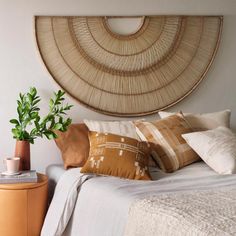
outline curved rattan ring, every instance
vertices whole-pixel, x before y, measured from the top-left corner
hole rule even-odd
[[[121,35],[113,33],[108,29],[106,17],[61,17],[39,16],[35,18],[36,39],[40,54],[48,70],[56,82],[73,97],[84,105],[99,112],[116,116],[140,116],[154,113],[172,106],[187,96],[195,89],[205,76],[215,57],[219,44],[223,21],[223,17],[217,16],[145,16],[141,26],[135,33],[128,35]]]

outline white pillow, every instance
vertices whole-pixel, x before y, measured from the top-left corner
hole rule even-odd
[[[229,110],[226,110],[222,111],[211,113],[196,114],[188,113],[184,113],[184,116],[191,126],[195,131],[207,130],[216,128],[220,126],[228,127],[229,129],[230,125],[230,119],[231,111]],[[160,112],[158,113],[161,118],[165,118],[171,115],[175,114],[176,113],[166,112]]]
[[[102,121],[90,120],[84,119],[84,122],[87,126],[90,131],[94,131],[104,133],[110,133],[118,135],[125,136],[132,138],[134,138],[140,140],[136,132],[136,130],[135,125],[131,122],[133,121]]]
[[[212,130],[183,134],[182,136],[186,141],[191,148],[198,154],[207,165],[220,174],[236,174],[236,137],[234,133],[230,129],[223,127],[219,127]]]

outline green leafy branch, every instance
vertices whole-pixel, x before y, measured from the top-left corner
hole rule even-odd
[[[35,87],[32,87],[28,93],[24,94],[20,93],[19,98],[17,101],[17,107],[18,119],[11,119],[10,122],[16,126],[12,129],[13,137],[18,140],[24,140],[28,141],[33,144],[36,138],[45,136],[46,138],[51,139],[57,138],[57,136],[53,130],[58,130],[63,132],[67,130],[67,127],[71,124],[72,120],[69,118],[64,119],[64,116],[68,114],[66,112],[70,110],[72,106],[67,104],[65,106],[62,102],[66,99],[62,96],[66,93],[60,90],[56,93],[54,91],[54,96],[50,99],[49,104],[49,113],[45,117],[41,118],[39,114],[40,109],[38,106],[38,104],[41,100],[39,96],[37,95],[37,91]],[[29,132],[28,130],[30,126],[31,130]]]

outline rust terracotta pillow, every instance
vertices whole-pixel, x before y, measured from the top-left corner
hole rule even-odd
[[[100,175],[108,175],[131,179],[142,180],[150,180],[150,176],[148,171],[149,151],[149,144],[146,142],[141,142],[135,139],[124,136],[117,135],[108,133],[100,133],[91,131],[89,132],[90,148],[89,157],[87,161],[83,167],[80,173],[92,173]]]
[[[65,169],[67,169],[73,167],[82,167],[85,163],[88,157],[89,153],[89,147],[88,130],[87,126],[83,123],[79,123],[81,124],[71,124],[66,132],[55,131],[55,132],[58,136],[59,137],[55,139],[56,144],[60,150],[64,164]]]

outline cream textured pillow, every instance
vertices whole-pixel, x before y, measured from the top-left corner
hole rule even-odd
[[[125,136],[136,139],[139,139],[138,135],[137,135],[135,127],[132,121],[102,121],[90,120],[84,119],[84,122],[87,126],[90,131],[93,131],[103,133],[110,133],[118,135]]]
[[[150,180],[150,176],[148,170],[149,151],[150,151],[148,142],[141,142],[135,139],[124,136],[117,135],[106,133],[89,132],[90,148],[89,157],[87,161],[81,170],[81,173],[93,173],[101,175],[108,175],[131,179],[142,180]]]
[[[184,113],[184,115],[186,119],[189,123],[193,129],[195,131],[199,131],[213,129],[219,127],[219,126],[230,127],[230,119],[231,111],[229,110],[223,110],[225,111],[221,111],[212,113],[194,114],[188,113]],[[166,112],[160,112],[158,113],[161,118],[165,118],[171,115],[175,114],[176,113]]]
[[[198,154],[208,166],[220,174],[236,174],[236,137],[234,133],[230,129],[223,127],[218,127],[218,128],[211,130],[206,131],[183,134],[182,136],[186,141]]]
[[[136,126],[138,134],[142,141],[147,141],[151,143],[152,155],[162,170],[168,172],[172,172],[196,161],[199,160],[198,155],[193,151],[182,137],[181,134],[188,133],[193,131],[189,125],[182,116],[181,113],[177,115],[173,115],[167,118],[150,122],[135,121],[134,123]]]

